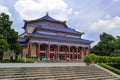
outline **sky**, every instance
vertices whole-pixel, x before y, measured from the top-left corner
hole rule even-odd
[[[108,33],[114,36],[120,36],[120,0],[0,0],[0,13],[4,12],[10,16],[10,20],[13,21],[12,28],[20,34],[24,32],[25,31],[21,28],[24,26],[24,21],[22,20],[30,20],[39,18],[43,16],[48,12],[50,16],[58,20],[64,21],[68,21],[67,22],[68,27],[72,28],[78,31],[86,33],[82,36],[82,38],[94,41],[94,43],[92,43],[92,46],[96,44],[99,40],[99,35],[103,33],[104,32]]]

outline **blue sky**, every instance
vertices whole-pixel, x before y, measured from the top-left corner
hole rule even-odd
[[[10,15],[10,19],[13,21],[12,28],[14,28],[20,34],[24,32],[24,31],[22,28],[24,24],[23,20],[29,20],[39,18],[45,15],[46,12],[48,12],[50,16],[51,16],[56,19],[64,21],[67,21],[68,28],[69,27],[73,28],[81,32],[85,32],[85,33],[82,37],[86,39],[93,40],[94,42],[92,45],[96,44],[99,40],[99,34],[103,33],[104,32],[111,34],[114,36],[116,36],[120,35],[120,0],[0,0],[0,13],[3,12],[4,12]]]

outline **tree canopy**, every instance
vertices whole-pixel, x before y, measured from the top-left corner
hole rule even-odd
[[[114,37],[111,35],[104,32],[105,33],[100,34],[100,40],[97,44],[97,45],[94,46],[91,50],[91,52],[97,54],[95,55],[106,56],[120,56],[120,36]]]
[[[18,32],[17,32],[13,29],[11,27],[12,23],[13,22],[9,20],[9,16],[4,13],[1,13],[0,16],[0,53],[2,57],[4,51],[8,50],[8,49],[12,51],[12,50],[16,53],[20,53],[20,49],[19,51],[20,47],[18,41],[17,43],[18,36]]]

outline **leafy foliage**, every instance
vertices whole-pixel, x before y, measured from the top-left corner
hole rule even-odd
[[[20,53],[21,52],[20,47],[17,41],[18,37],[18,32],[17,32],[13,29],[11,27],[12,23],[13,22],[9,20],[9,16],[4,13],[1,13],[0,16],[0,52],[2,55],[4,51],[8,50],[8,49],[12,51],[12,50],[16,53]]]
[[[1,37],[0,42],[0,51],[6,51],[8,47],[8,44],[6,39],[2,39]]]
[[[114,57],[120,56],[120,49],[116,49],[112,52],[111,52],[110,56],[116,56]]]
[[[92,63],[97,61],[97,56],[96,55],[92,53],[93,54],[87,55],[84,57],[84,62],[88,63]]]
[[[89,57],[91,62],[95,62],[97,58],[98,57],[94,54],[90,54]]]
[[[110,66],[106,64],[102,63],[103,64],[98,64],[101,66],[107,69],[112,71],[113,72],[114,72],[120,75],[120,70],[111,66]]]
[[[89,54],[91,55],[86,55],[84,58],[84,62],[89,63],[94,63],[92,62],[101,63],[120,63],[120,57],[116,57],[102,56],[97,56],[94,54]]]
[[[84,58],[84,62],[86,63],[90,63],[90,59],[88,55],[87,54]]]
[[[120,36],[117,36],[116,38],[111,35],[106,33],[102,33],[101,35],[100,33],[100,40],[97,45],[94,46],[91,50],[91,52],[97,54],[95,55],[106,56],[120,56]]]
[[[120,64],[107,64],[109,65],[116,68],[120,70]]]
[[[24,61],[24,59],[23,58],[20,58],[16,59],[16,62],[19,63],[23,63]]]
[[[6,52],[8,48],[8,44],[6,39],[0,38],[0,62],[3,58],[3,53],[5,50]]]

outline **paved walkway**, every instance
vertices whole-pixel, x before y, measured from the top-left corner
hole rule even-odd
[[[85,63],[0,63],[0,68],[14,67],[57,67],[70,66],[85,66]]]

